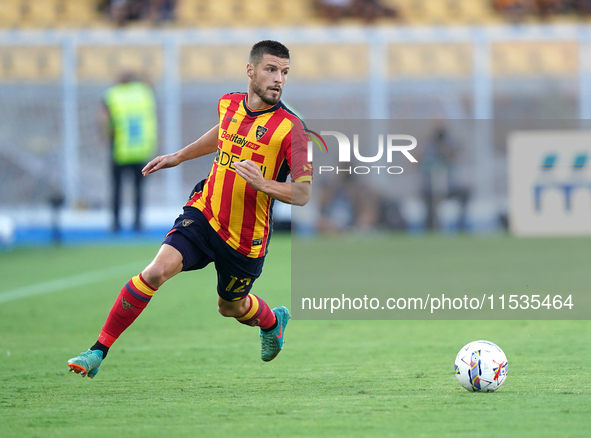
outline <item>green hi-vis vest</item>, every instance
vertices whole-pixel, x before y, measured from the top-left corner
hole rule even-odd
[[[155,154],[157,147],[157,123],[156,104],[154,94],[149,85],[141,82],[131,82],[116,85],[107,90],[105,97],[105,102],[110,114],[113,132],[113,160],[120,165],[142,163],[148,161]]]

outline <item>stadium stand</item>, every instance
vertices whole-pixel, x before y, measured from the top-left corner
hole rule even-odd
[[[57,47],[48,47],[38,46],[32,47],[10,46],[0,46],[0,81],[32,81],[36,82],[59,81],[61,74],[61,60],[60,56],[61,52]]]
[[[513,42],[509,43],[495,43],[492,47],[492,67],[494,76],[531,76],[535,74],[549,76],[568,76],[577,74],[578,62],[577,47],[575,43],[569,42]]]
[[[529,22],[542,20],[546,21],[567,22],[580,21],[582,16],[587,16],[589,11],[581,11],[567,2],[552,0],[541,0],[525,2],[530,5],[521,12],[510,14],[512,1],[470,0],[381,0],[381,5],[400,11],[400,20],[377,19],[374,24],[386,26],[400,24],[416,26],[429,25],[453,26],[458,25],[490,25],[519,20]],[[321,18],[317,0],[292,1],[288,0],[177,0],[175,27],[212,27],[229,26],[234,27],[326,25],[326,21]],[[0,28],[62,28],[113,27],[114,23],[103,13],[99,12],[100,0],[4,0],[0,17]],[[352,25],[366,24],[362,18],[347,17],[341,20],[337,24]],[[133,23],[131,27],[149,27],[153,23],[147,18]]]
[[[161,78],[163,71],[163,60],[162,49],[158,47],[143,46],[106,47],[82,46],[78,53],[78,72],[80,80],[85,81],[108,83],[114,81],[114,72],[126,70],[149,72],[150,80],[155,81]]]
[[[205,47],[197,46],[184,46],[181,50],[181,64],[180,68],[182,81],[208,81],[219,82],[225,80],[241,79],[244,75],[244,70],[247,60],[244,54],[248,52],[246,46],[231,47],[227,46],[209,46]],[[236,63],[235,59],[242,59],[243,63]]]
[[[6,0],[2,6],[2,14],[0,14],[0,27],[5,28],[9,28],[18,26],[21,15],[21,5],[19,0]]]
[[[271,35],[278,29],[267,30],[268,25],[287,26],[276,35],[286,35],[293,54],[291,82],[286,102],[307,118],[371,118],[384,114],[396,120],[443,116],[454,119],[484,118],[488,114],[512,119],[530,115],[541,118],[558,114],[575,119],[579,114],[591,114],[591,99],[581,105],[576,88],[587,89],[580,61],[591,46],[576,26],[497,26],[482,30],[480,25],[501,23],[504,19],[487,0],[380,0],[385,5],[398,7],[401,21],[377,20],[377,31],[363,27],[363,20],[349,17],[337,23],[356,27],[329,26],[319,17],[312,1],[276,0],[179,0],[176,22],[152,30],[150,21],[129,24],[132,31],[118,30],[97,7],[99,0],[5,0],[0,22],[0,113],[4,122],[0,127],[1,182],[11,189],[3,191],[0,204],[19,206],[25,199],[47,204],[51,186],[36,183],[40,180],[64,181],[65,194],[77,208],[101,209],[107,202],[105,193],[95,189],[106,185],[106,153],[94,123],[102,94],[120,70],[131,69],[147,74],[165,108],[174,108],[162,129],[163,144],[186,144],[215,121],[215,111],[202,111],[211,107],[222,92],[243,90],[249,44],[263,33]],[[207,172],[207,162],[203,168],[189,167],[177,176],[156,176],[148,200],[169,199],[180,192],[170,188],[191,183],[194,172]],[[62,166],[43,169],[44,161],[54,162],[76,150],[67,170]],[[491,95],[473,93],[483,76]],[[178,65],[166,70],[169,60],[178,58]],[[399,188],[410,193],[414,186]]]
[[[62,12],[59,23],[59,26],[71,28],[72,27],[84,27],[84,28],[97,26],[107,20],[98,12],[96,0],[77,0],[75,1],[64,1],[61,11]]]
[[[77,0],[73,1],[61,0],[4,0],[2,6],[2,14],[0,14],[0,28],[40,29],[66,27],[84,28],[92,26],[104,25],[108,23],[97,11],[97,0]]]
[[[233,0],[219,0],[215,1],[199,0],[182,0],[177,7],[177,24],[182,27],[189,27],[193,26],[206,27],[230,26],[237,27],[262,26],[307,25],[321,22],[314,14],[310,1],[291,2],[284,0],[256,0],[245,2]]]
[[[577,45],[570,42],[536,42],[504,43],[498,42],[491,46],[491,67],[493,76],[530,76],[535,75],[558,76],[570,76],[576,74],[578,66]],[[471,72],[472,47],[468,44],[424,44],[415,43],[411,44],[389,44],[388,49],[388,74],[391,78],[448,77],[453,78],[468,77]],[[298,56],[293,61],[294,79],[306,81],[330,80],[363,80],[367,75],[367,63],[359,61],[368,58],[367,48],[358,44],[347,44],[333,45],[326,44],[311,46],[298,51]],[[109,47],[81,46],[78,52],[78,67],[79,79],[95,82],[111,82],[114,72],[124,68],[149,71],[152,80],[161,79],[163,72],[163,55],[160,47]],[[61,70],[61,50],[57,47],[38,47],[0,46],[0,82],[25,81],[56,82],[60,80]],[[240,79],[243,74],[243,65],[234,61],[236,57],[244,58],[244,49],[221,45],[216,47],[186,46],[181,47],[180,77],[183,82],[200,81],[210,81],[217,82],[230,79]]]
[[[299,25],[319,24],[313,1],[259,0],[244,2],[236,0],[179,0],[176,26],[182,28],[195,26],[208,28],[222,26],[238,27],[263,25],[267,23]],[[569,78],[577,74],[579,56],[577,43],[569,41],[532,41],[491,43],[490,68],[494,78],[540,76]],[[436,78],[464,79],[472,75],[473,47],[469,42],[440,44],[413,42],[409,43],[388,43],[386,69],[390,80],[405,79]],[[99,0],[5,0],[0,18],[1,29],[67,29],[79,27],[103,28],[110,23],[97,9]],[[293,77],[299,81],[308,82],[327,80],[363,81],[368,75],[369,50],[364,44],[342,42],[338,44],[317,44],[293,47],[298,56],[293,59]],[[77,53],[78,80],[96,83],[111,83],[114,71],[129,68],[150,72],[150,80],[155,81],[162,79],[164,67],[163,47],[94,45],[79,45]],[[488,0],[431,1],[427,0],[383,0],[384,5],[395,6],[402,11],[404,25],[441,25],[448,27],[458,24],[498,23],[503,17],[493,10],[493,4]],[[243,75],[243,64],[234,62],[236,58],[243,59],[248,47],[234,47],[228,44],[213,45],[180,45],[179,73],[182,82],[219,82],[229,80],[240,80]],[[0,45],[0,83],[23,82],[56,83],[61,80],[62,64],[62,48],[58,46]],[[355,23],[350,18],[345,23]]]
[[[335,80],[361,80],[367,76],[367,63],[363,62],[359,62],[359,60],[368,59],[367,48],[360,45],[348,44],[345,51],[342,45],[327,45],[310,46],[305,48],[294,46],[294,50],[302,55],[293,60],[293,76],[294,80],[314,81],[330,79]]]
[[[23,17],[22,26],[26,28],[46,28],[55,27],[59,20],[61,15],[59,9],[62,3],[59,3],[55,0],[35,0],[35,1],[22,2]]]
[[[471,49],[470,45],[464,44],[413,44],[411,45],[391,45],[389,48],[389,74],[393,77],[418,77],[433,76],[435,71],[437,76],[449,77],[468,76],[471,71]]]

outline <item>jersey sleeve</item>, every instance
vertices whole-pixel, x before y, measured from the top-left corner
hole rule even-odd
[[[293,182],[303,182],[305,181],[312,182],[313,176],[313,168],[312,163],[308,161],[308,139],[303,124],[299,119],[292,120],[292,128],[284,140],[289,142],[286,155],[291,172],[291,178]]]

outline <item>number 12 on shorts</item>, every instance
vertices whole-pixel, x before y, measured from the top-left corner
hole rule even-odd
[[[231,280],[229,284],[226,288],[226,292],[241,293],[245,292],[245,287],[249,286],[252,281],[252,278],[246,278],[238,279],[238,278],[234,276],[230,276]],[[237,287],[234,289],[232,288]]]

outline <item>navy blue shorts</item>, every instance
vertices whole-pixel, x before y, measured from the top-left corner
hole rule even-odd
[[[184,213],[177,218],[173,227],[169,232],[163,242],[177,249],[183,257],[183,271],[189,271],[202,269],[214,261],[218,279],[217,290],[220,297],[228,301],[233,301],[241,299],[249,293],[255,280],[261,275],[265,257],[255,258],[247,257],[230,247],[213,229],[204,215],[199,209],[192,207],[184,207]]]

